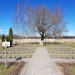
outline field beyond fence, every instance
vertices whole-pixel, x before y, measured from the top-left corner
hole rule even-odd
[[[20,39],[20,43],[27,43],[25,42],[30,43],[30,42],[33,43],[39,43],[40,41],[40,39]],[[75,43],[75,39],[59,39],[58,42],[63,43]],[[44,39],[44,42],[50,42],[48,43],[53,42],[57,42],[57,39]],[[13,42],[15,42],[19,43],[19,39],[13,39]],[[1,38],[0,40],[0,45],[1,43]]]

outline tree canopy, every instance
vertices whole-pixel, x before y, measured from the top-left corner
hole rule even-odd
[[[50,9],[45,6],[47,5],[37,6],[33,7],[32,5],[28,5],[28,3],[26,2],[23,8],[23,10],[20,10],[21,6],[20,7],[20,3],[17,4],[15,12],[16,12],[15,15],[14,21],[14,25],[20,37],[20,35],[24,36],[23,35],[27,36],[27,33],[29,35],[37,33],[35,34],[38,34],[39,33],[41,37],[41,40],[45,40],[43,39],[48,36],[53,36],[53,37],[57,36],[61,36],[64,32],[66,32],[67,29],[66,28],[67,23],[66,22],[64,19],[64,13],[61,7],[59,6],[58,5],[55,9],[53,8]]]
[[[11,27],[9,30],[9,35],[10,47],[12,45],[13,39],[13,31]]]

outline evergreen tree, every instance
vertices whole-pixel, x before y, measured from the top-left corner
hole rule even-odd
[[[6,39],[6,41],[9,42],[9,36],[7,34]]]
[[[5,37],[3,33],[2,38],[2,42],[5,42]]]
[[[9,36],[10,46],[12,46],[13,38],[13,31],[11,27],[9,30]]]

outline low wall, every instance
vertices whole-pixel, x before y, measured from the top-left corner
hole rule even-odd
[[[28,42],[26,43],[34,42],[32,43],[36,42],[40,42],[40,39],[20,39],[20,43],[25,43]],[[75,39],[58,39],[58,42],[64,43],[68,42],[69,43],[75,43]],[[57,42],[57,39],[44,39],[44,42]],[[19,40],[17,39],[13,39],[13,41],[19,43]]]
[[[20,39],[20,43],[25,43],[28,42],[26,43],[34,42],[32,43],[36,42],[40,42],[40,39]],[[59,39],[58,38],[58,42],[64,43],[68,42],[69,43],[75,43],[75,39]],[[57,39],[44,39],[44,42],[56,42],[57,40]],[[13,39],[13,42],[15,42],[19,43],[19,39]],[[0,40],[0,45],[1,43],[1,38]]]

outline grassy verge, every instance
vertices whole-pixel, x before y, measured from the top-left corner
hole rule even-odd
[[[27,56],[26,57],[28,56],[29,57],[33,56],[30,54],[7,54],[7,57],[20,57],[18,56],[23,57]],[[4,54],[0,54],[0,57],[5,57],[5,55]]]
[[[52,54],[49,56],[56,58],[75,58],[75,54]]]
[[[71,67],[70,70],[71,71],[73,75],[75,75],[75,67]]]
[[[61,75],[75,75],[75,63],[56,63],[59,69],[63,74]]]
[[[5,67],[4,63],[0,63],[0,75],[18,75],[20,72],[25,63],[23,62],[17,62],[19,63],[15,62],[16,63],[8,63],[8,66],[6,70]]]
[[[14,65],[13,64],[10,68],[6,69],[5,70],[5,65],[0,65],[0,75],[9,75],[11,71],[15,69],[16,66]]]
[[[75,43],[57,43],[59,44],[55,43],[57,44],[53,43],[49,43],[51,44],[44,44],[44,46],[53,46],[51,45],[55,46],[54,45],[58,46],[56,45],[61,46],[68,46],[74,48],[75,48]]]
[[[1,46],[1,43],[0,45],[0,51],[5,49],[5,48]]]
[[[56,46],[58,45],[54,45],[47,47],[48,51],[49,52],[51,57],[54,58],[75,58],[75,52],[74,54],[75,50],[75,49],[68,47],[64,46],[64,44],[60,45]],[[70,45],[70,44],[69,43],[69,45]]]
[[[75,56],[75,54],[49,54],[52,56]]]
[[[74,48],[75,48],[75,43],[65,43],[62,45],[68,46]]]
[[[64,45],[62,43],[58,43],[52,42],[48,44],[44,44],[44,46],[48,46],[57,45]]]

